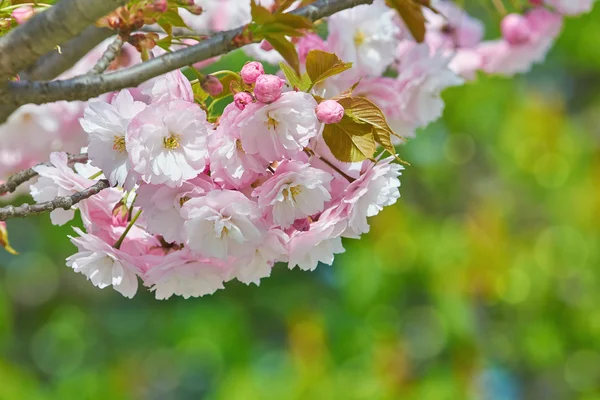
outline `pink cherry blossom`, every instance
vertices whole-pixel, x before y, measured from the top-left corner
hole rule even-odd
[[[561,14],[574,16],[589,12],[592,8],[595,0],[545,0],[545,3],[555,8]]]
[[[234,102],[235,106],[241,110],[242,110],[249,104],[253,102],[254,100],[253,96],[250,93],[246,92],[239,92],[234,95]]]
[[[288,228],[297,219],[313,215],[323,211],[325,203],[331,200],[330,185],[333,176],[322,170],[314,168],[299,161],[292,161],[284,160],[277,168],[274,175],[268,179],[255,189],[251,196],[257,197],[259,207],[271,217],[274,223],[284,229]]]
[[[133,170],[129,160],[126,145],[126,133],[128,125],[135,116],[146,108],[146,104],[134,100],[128,90],[123,90],[108,103],[102,100],[91,100],[88,104],[80,121],[82,127],[89,135],[88,154],[92,164],[102,170],[112,185],[118,185],[130,189],[135,185],[138,176]]]
[[[286,92],[276,101],[267,105],[259,103],[254,103],[248,106],[240,115],[241,120],[239,124],[241,144],[247,154],[257,154],[269,161],[274,161],[286,157],[292,158],[306,146],[311,138],[318,136],[321,126],[316,117],[315,109],[317,104],[313,97],[307,93],[297,92]]]
[[[350,184],[346,190],[341,201],[342,212],[348,214],[348,231],[344,235],[350,237],[356,237],[369,231],[369,226],[366,218],[377,215],[384,207],[394,204],[400,196],[399,189],[400,184],[399,177],[403,168],[401,165],[392,163],[394,157],[390,157],[380,161],[374,165],[369,161],[365,161],[365,169],[360,178]]]
[[[524,15],[530,30],[529,40],[519,44],[512,44],[505,40],[497,40],[484,42],[477,48],[482,57],[482,69],[488,73],[495,73],[505,75],[511,75],[528,71],[534,63],[541,62],[545,57],[562,27],[562,18],[560,14],[554,13],[541,7],[537,7]]]
[[[187,236],[187,244],[192,251],[204,257],[212,257],[226,260],[229,256],[242,257],[252,254],[264,238],[265,231],[257,204],[239,192],[230,190],[215,190],[202,197],[192,199],[186,202],[181,209],[182,215],[186,220],[185,229]]]
[[[174,100],[167,103],[159,103],[150,105],[132,120],[127,130],[126,143],[129,159],[135,171],[139,173],[144,182],[152,184],[164,184],[174,187],[179,186],[185,181],[193,178],[204,170],[208,155],[207,142],[208,130],[206,124],[206,113],[196,105],[180,100]]]
[[[501,23],[502,34],[505,40],[511,45],[517,45],[522,44],[528,41],[531,34],[531,30],[528,22],[526,18],[519,14],[512,13],[505,16]]]
[[[286,245],[289,240],[289,236],[284,232],[276,228],[268,231],[262,243],[258,246],[253,255],[233,261],[229,274],[246,284],[252,283],[259,285],[261,279],[270,276],[272,268],[276,262],[287,262],[287,250]]]
[[[156,263],[149,268],[144,277],[144,284],[154,290],[156,299],[161,300],[167,299],[174,295],[181,296],[186,299],[212,294],[218,290],[224,288],[223,284],[227,271],[227,266],[222,260],[195,257],[187,248],[162,256],[155,257]]]
[[[333,209],[329,209],[322,213],[318,220],[312,223],[307,231],[296,231],[290,236],[290,240],[288,244],[289,258],[288,267],[291,269],[297,266],[303,270],[314,270],[320,262],[329,265],[333,264],[334,255],[345,252],[341,240],[341,235],[346,228],[347,224]]]
[[[79,251],[73,255],[67,258],[67,266],[71,267],[76,272],[83,273],[93,284],[101,289],[111,286],[125,297],[131,298],[135,295],[138,285],[136,270],[129,256],[125,253],[113,247],[96,236],[82,232],[79,228],[73,228],[80,237],[70,237],[72,242],[76,245]]]
[[[206,194],[215,188],[214,182],[207,176],[202,174],[197,177],[189,181],[185,182],[179,187],[171,187],[163,185],[154,185],[142,184],[136,191],[137,195],[136,202],[144,211],[144,215],[148,231],[157,235],[161,235],[168,242],[172,242],[181,243],[185,242],[184,227],[185,220],[181,215],[180,211],[183,204],[192,198],[198,197]]]
[[[145,82],[139,87],[142,94],[149,97],[149,103],[167,102],[173,100],[181,100],[194,103],[194,94],[190,82],[183,74],[180,70],[175,70]]]

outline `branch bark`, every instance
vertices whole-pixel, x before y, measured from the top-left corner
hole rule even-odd
[[[0,185],[0,196],[5,194],[14,192],[17,188],[21,184],[28,181],[38,175],[38,174],[33,168],[29,168],[13,175],[9,177],[5,183]],[[85,153],[75,155],[69,155],[68,160],[69,164],[76,163],[85,163],[88,159],[88,155]],[[39,166],[54,166],[50,163],[47,162],[36,165]]]
[[[68,196],[60,196],[51,201],[35,204],[34,205],[26,204],[16,207],[11,205],[1,208],[0,209],[0,221],[4,221],[11,218],[21,217],[25,217],[59,209],[69,210],[74,205],[96,194],[105,189],[109,188],[111,184],[106,180],[99,180],[97,183],[86,189]]]
[[[41,56],[53,50],[56,46],[77,36],[103,16],[124,4],[127,0],[62,0],[52,7],[36,15],[24,24],[12,30],[0,39],[0,54],[4,55],[0,60],[0,79],[7,79],[15,75],[21,70],[32,64]]]
[[[110,64],[119,54],[125,42],[121,36],[117,35],[113,42],[110,44],[101,57],[90,71],[91,74],[100,74],[104,72],[108,68]]]
[[[74,65],[94,48],[104,40],[115,34],[115,32],[109,29],[92,26],[85,30],[78,36],[71,40],[60,45],[60,52],[53,50],[45,54],[34,64],[18,75],[23,80],[52,80],[70,68]]]
[[[47,82],[25,81],[9,83],[9,89],[5,96],[0,97],[0,104],[19,105],[30,103],[41,104],[61,100],[85,100],[108,92],[136,86],[152,78],[182,67],[220,55],[224,54],[239,47],[233,40],[242,33],[245,27],[240,27],[235,29],[218,33],[200,43],[184,49],[165,54],[140,64],[111,73],[100,75],[83,75],[71,79]],[[314,21],[331,15],[342,10],[365,4],[372,4],[373,0],[317,0],[317,1],[292,13],[304,16]]]

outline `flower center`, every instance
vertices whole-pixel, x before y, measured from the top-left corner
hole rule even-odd
[[[354,36],[354,42],[356,47],[358,47],[362,45],[365,41],[366,40],[366,36],[362,31],[358,30],[357,30]]]
[[[163,141],[164,147],[167,149],[173,150],[178,148],[180,147],[179,140],[179,135],[173,134],[172,132],[169,136],[164,138]]]
[[[237,150],[244,152],[244,149],[243,149],[241,141],[238,139],[236,139],[235,143]]]
[[[122,136],[116,136],[115,134],[113,141],[113,150],[117,151],[117,152],[121,153],[125,152],[126,147],[125,144],[125,138]]]
[[[298,196],[302,191],[302,189],[298,186],[294,186],[289,188],[287,188],[282,191],[285,200],[288,201],[289,197],[291,197],[291,200],[295,202],[296,200],[296,196]]]
[[[192,198],[188,197],[189,196],[183,196],[179,199],[179,203],[181,207],[188,201]]]
[[[276,129],[278,125],[278,121],[271,117],[270,114],[267,114],[268,118],[267,125],[270,130],[271,126],[274,130]]]

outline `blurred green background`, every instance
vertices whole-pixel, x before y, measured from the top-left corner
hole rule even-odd
[[[570,21],[546,63],[515,79],[486,78],[446,92],[447,107],[444,118],[401,149],[401,157],[411,163],[403,175],[400,201],[371,220],[373,230],[359,241],[345,240],[346,253],[338,256],[333,267],[321,266],[314,272],[289,271],[282,264],[258,287],[233,282],[213,296],[190,300],[175,299],[159,302],[142,289],[132,301],[109,289],[99,290],[64,265],[64,258],[75,251],[66,238],[71,229],[51,227],[48,216],[8,221],[13,246],[23,254],[16,257],[0,252],[0,399],[433,399],[600,399],[600,86],[600,7],[592,14]]]

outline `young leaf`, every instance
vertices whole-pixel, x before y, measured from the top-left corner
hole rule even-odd
[[[203,103],[208,99],[209,95],[209,94],[204,91],[201,86],[199,81],[197,79],[196,81],[192,83],[192,90],[194,95],[194,99],[199,103]]]
[[[251,12],[252,20],[258,24],[265,24],[274,19],[270,11],[266,8],[256,3],[256,0],[251,0]]]
[[[237,74],[233,73],[228,73],[219,79],[223,87],[223,91],[218,95],[213,97],[214,100],[221,99],[232,94],[231,91],[232,83],[234,87],[240,86],[241,78]]]
[[[313,83],[313,85],[323,81],[329,77],[339,74],[351,68],[353,63],[345,63],[334,54],[319,50],[311,50],[308,54],[306,60],[306,66],[307,72]]]
[[[178,27],[187,27],[186,23],[185,23],[176,10],[172,9],[174,10],[169,10],[161,14],[161,15],[158,22],[160,26],[161,25],[167,23],[173,26]]]
[[[323,133],[323,137],[327,145],[337,160],[344,162],[357,162],[372,158],[376,150],[376,145],[374,140],[372,127],[368,124],[358,123],[345,115],[342,120],[336,124],[326,124]]]
[[[422,5],[420,4],[420,0],[386,0],[387,5],[397,11],[405,23],[414,38],[418,42],[423,42],[425,37],[425,19],[422,10]]]
[[[276,12],[278,13],[282,13],[289,9],[296,1],[297,0],[281,0],[279,3],[279,5]]]
[[[267,36],[266,39],[271,45],[284,59],[293,69],[299,76],[299,59],[297,51],[295,46],[282,35]]]
[[[344,107],[346,115],[351,119],[359,123],[363,123],[372,126],[374,140],[392,155],[396,156],[396,152],[391,140],[391,136],[396,135],[389,126],[382,111],[373,103],[365,98],[359,97],[339,99],[339,103]]]
[[[280,63],[280,67],[284,74],[290,86],[299,90],[304,91],[308,90],[312,83],[307,73],[304,73],[300,78],[296,73],[290,66],[283,62]]]

